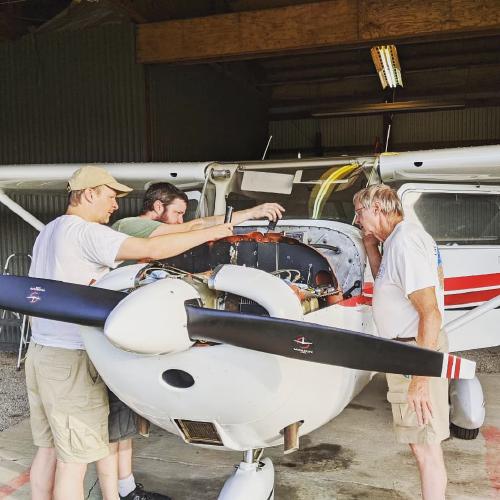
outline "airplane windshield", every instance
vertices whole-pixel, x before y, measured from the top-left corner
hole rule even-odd
[[[290,193],[286,194],[274,192],[272,186],[253,191],[241,189],[244,172],[238,172],[236,182],[238,189],[234,189],[228,196],[227,203],[237,210],[249,208],[266,201],[273,201],[281,204],[286,208],[285,219],[300,218],[331,220],[352,223],[354,216],[354,210],[352,199],[355,192],[366,186],[367,179],[363,169],[357,164],[347,164],[343,166],[309,168],[292,172],[293,180]],[[283,170],[271,169],[265,173],[283,173]]]

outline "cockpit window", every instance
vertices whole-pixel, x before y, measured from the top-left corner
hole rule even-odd
[[[286,208],[285,219],[302,218],[334,220],[349,223],[353,222],[354,214],[352,199],[354,193],[366,185],[366,177],[362,168],[356,164],[349,164],[341,167],[318,167],[296,170],[291,194],[280,194],[267,192],[247,191],[241,189],[241,172],[237,172],[236,187],[228,196],[227,203],[237,210],[249,208],[266,201],[273,201],[281,204]],[[269,172],[276,172],[276,170],[269,170]]]
[[[403,200],[406,217],[420,223],[439,244],[448,245],[500,245],[500,195],[487,193],[418,192],[411,191],[404,194]]]

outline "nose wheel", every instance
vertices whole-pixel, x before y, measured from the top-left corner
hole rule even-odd
[[[271,460],[268,458],[261,459],[263,450],[248,450],[244,452],[243,460],[235,468],[235,470],[225,483],[219,495],[218,500],[274,500],[274,468]]]

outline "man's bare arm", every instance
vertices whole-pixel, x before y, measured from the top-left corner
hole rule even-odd
[[[168,234],[181,233],[200,229],[204,228],[211,227],[216,224],[211,224],[208,226],[204,226],[203,219],[198,219],[180,224],[172,224],[162,223],[150,234],[149,238]],[[223,223],[223,220],[220,222]]]
[[[417,344],[421,347],[429,349],[436,350],[438,345],[438,337],[441,327],[441,314],[438,307],[434,287],[429,287],[412,292],[408,297],[412,304],[418,312],[419,320],[417,339]],[[416,411],[418,424],[428,423],[432,415],[432,407],[430,401],[428,385],[429,378],[421,376],[413,376],[408,391],[408,400],[411,407]]]
[[[233,234],[232,229],[232,224],[221,224],[210,228],[173,234],[167,234],[160,236],[149,238],[139,238],[131,237],[126,239],[121,245],[117,255],[116,260],[155,260],[167,258],[180,254],[189,249],[202,244],[208,241],[216,240]]]
[[[442,319],[437,302],[435,291],[435,287],[427,287],[411,293],[408,297],[412,304],[418,312],[419,318],[419,322],[417,340],[417,344],[421,347],[436,350],[437,348],[438,337],[441,327],[441,323]]]
[[[252,208],[239,211],[233,213],[232,220],[231,222],[235,225],[245,221],[253,219],[266,218],[273,221],[281,219],[282,215],[285,210],[282,206],[276,203],[263,203]],[[224,215],[219,215],[217,216],[213,216],[196,219],[190,222],[198,226],[193,229],[199,227],[210,227],[214,225],[224,223]]]

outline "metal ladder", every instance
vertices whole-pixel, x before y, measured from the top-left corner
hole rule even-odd
[[[16,370],[20,370],[21,365],[25,358],[25,353],[29,342],[31,331],[29,317],[12,311],[8,311],[4,309],[1,313],[0,318],[0,335],[4,327],[9,326],[19,327],[20,333],[20,339],[16,366]],[[30,254],[17,252],[9,255],[4,264],[1,275],[8,275],[12,274],[12,267],[15,262],[23,260],[28,269],[32,258]]]

